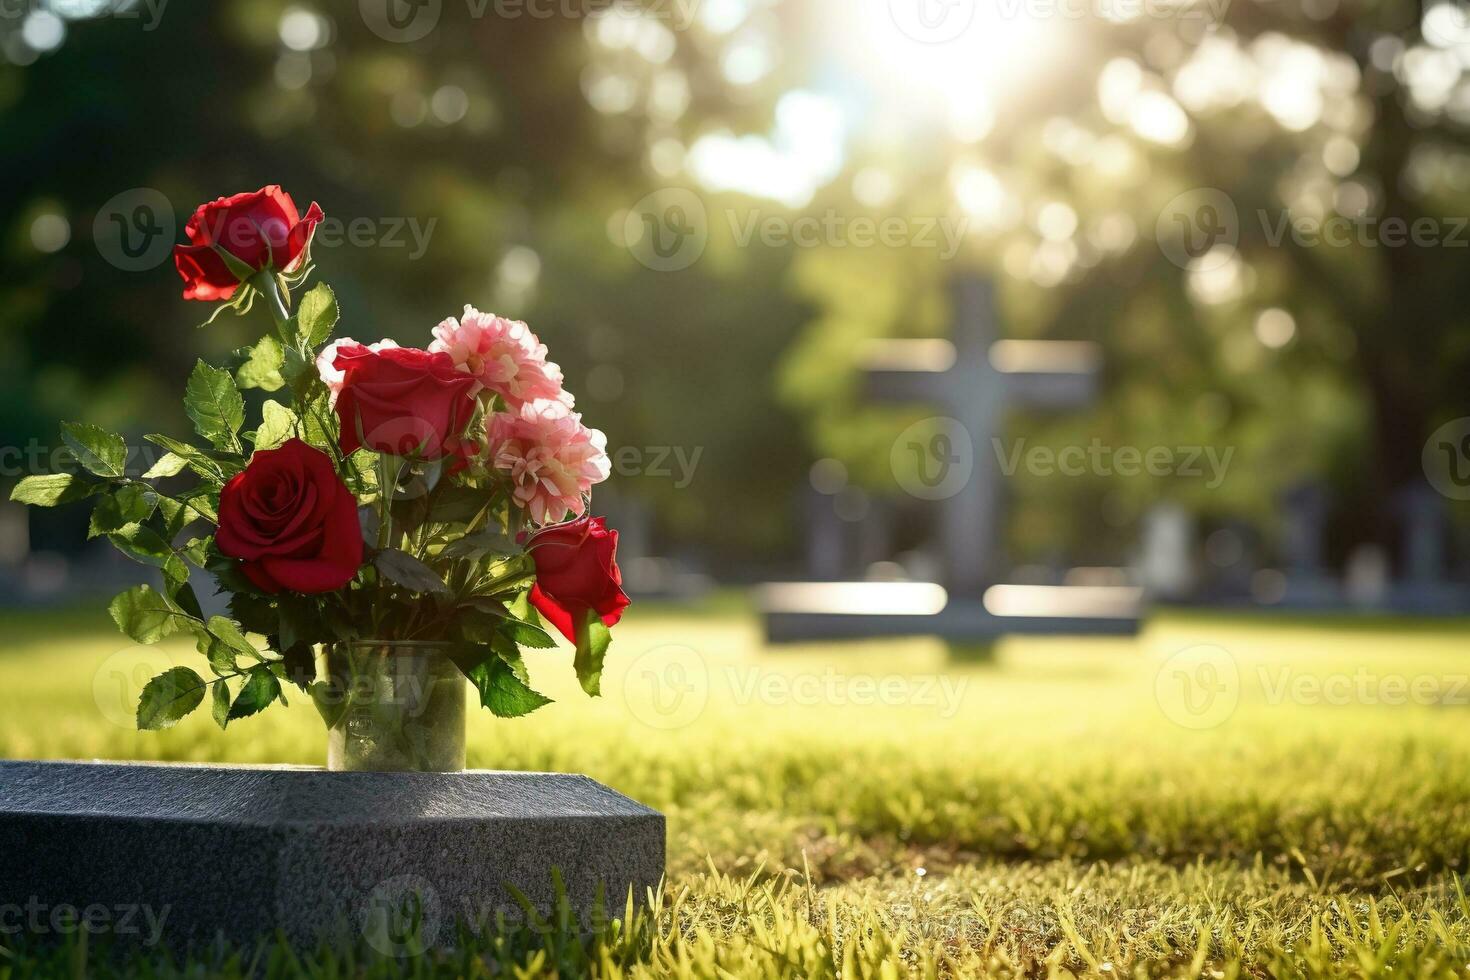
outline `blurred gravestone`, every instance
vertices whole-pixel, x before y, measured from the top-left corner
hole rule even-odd
[[[630,596],[645,598],[693,598],[709,588],[708,578],[679,559],[659,554],[654,545],[654,511],[646,500],[629,494],[605,491],[596,496],[594,513],[606,518],[608,526],[618,531],[617,560],[624,579],[624,587]]]
[[[1285,585],[1279,605],[1290,607],[1323,608],[1341,604],[1344,597],[1341,589],[1328,572],[1325,559],[1325,536],[1329,505],[1327,490],[1320,484],[1310,480],[1289,488],[1280,497],[1282,522],[1281,555]]]
[[[1449,517],[1444,496],[1426,484],[1417,484],[1399,491],[1395,500],[1400,525],[1402,545],[1400,573],[1389,598],[1395,609],[1419,613],[1454,613],[1470,611],[1470,591],[1461,584],[1447,580],[1448,565],[1446,547],[1449,536]]]
[[[1180,505],[1165,503],[1150,508],[1144,519],[1143,540],[1138,572],[1139,579],[1148,597],[1168,601],[1176,601],[1190,597],[1196,585],[1197,571],[1194,557],[1195,523],[1192,515]]]

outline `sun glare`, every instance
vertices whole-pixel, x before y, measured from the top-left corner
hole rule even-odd
[[[1005,101],[1008,91],[1034,82],[1058,48],[1060,35],[1067,27],[1063,18],[1043,18],[1024,0],[855,0],[828,0],[851,26],[847,33],[844,56],[876,98],[904,106],[906,111],[927,104],[962,139],[980,139],[988,131],[997,105]]]

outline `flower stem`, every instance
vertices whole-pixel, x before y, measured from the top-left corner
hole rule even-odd
[[[271,314],[282,337],[289,343],[295,340],[286,325],[291,316],[286,299],[274,274],[270,269],[264,269],[251,279],[250,284],[267,299]]]

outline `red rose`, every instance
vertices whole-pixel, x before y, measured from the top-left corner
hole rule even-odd
[[[328,455],[295,438],[276,449],[256,452],[245,470],[228,481],[221,492],[216,543],[221,554],[242,560],[241,570],[262,591],[274,594],[284,589],[307,594],[329,592],[343,587],[354,577],[364,554],[355,498],[338,476]]]
[[[475,412],[480,382],[456,369],[450,355],[409,348],[387,348],[376,352],[361,344],[339,345],[333,366],[344,374],[335,407],[341,423],[341,449],[348,454],[363,446],[392,455],[437,459],[445,455],[447,443],[460,438]]]
[[[291,197],[274,184],[255,192],[239,194],[200,206],[184,228],[190,244],[174,246],[175,265],[185,284],[183,298],[207,301],[230,300],[242,280],[230,268],[220,251],[226,252],[241,263],[256,271],[268,268],[282,272],[294,271],[303,257],[315,227],[325,216],[314,202],[303,219]]]
[[[574,521],[546,528],[530,537],[529,550],[536,566],[536,581],[530,593],[530,600],[541,615],[571,641],[576,642],[576,624],[585,618],[587,611],[594,609],[606,626],[616,625],[630,601],[621,588],[622,578],[615,559],[618,532],[606,527],[604,519],[585,516]]]

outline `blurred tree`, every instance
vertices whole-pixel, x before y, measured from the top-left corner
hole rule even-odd
[[[771,376],[782,339],[802,321],[802,306],[780,292],[697,269],[677,278],[653,273],[607,235],[608,218],[653,189],[633,132],[589,104],[589,45],[607,5],[442,3],[434,29],[400,44],[357,9],[271,0],[232,0],[209,4],[168,4],[159,18],[117,16],[117,4],[39,6],[23,17],[0,18],[0,139],[6,145],[0,211],[6,257],[0,276],[0,377],[5,382],[0,444],[52,443],[57,417],[96,419],[138,435],[160,425],[185,425],[175,396],[196,353],[215,358],[260,332],[261,324],[222,319],[202,333],[192,328],[210,313],[203,304],[183,304],[166,249],[130,265],[93,237],[94,220],[119,194],[128,221],[144,188],[158,191],[172,208],[151,225],[172,242],[194,206],[215,196],[280,182],[303,204],[318,199],[330,219],[319,231],[313,259],[340,292],[343,335],[424,345],[434,324],[468,303],[528,320],[562,364],[588,422],[610,433],[618,490],[650,501],[669,536],[720,554],[749,558],[783,546],[786,488],[801,465],[801,440],[761,382]],[[778,253],[749,262],[746,276],[778,283],[788,258]]]

